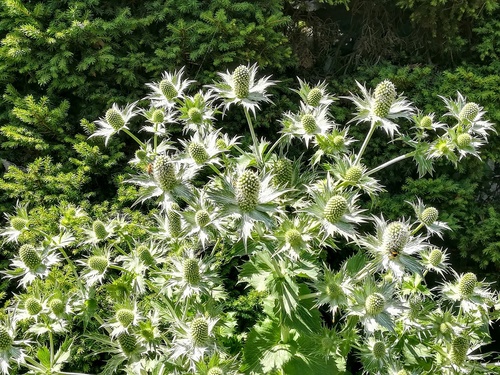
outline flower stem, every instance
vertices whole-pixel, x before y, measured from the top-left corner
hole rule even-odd
[[[424,225],[423,223],[420,223],[412,232],[411,234],[412,236],[416,234]]]
[[[266,162],[271,155],[274,150],[279,144],[282,139],[287,135],[283,134],[271,147],[267,153],[267,157],[265,159]]]
[[[373,120],[372,120],[371,124],[370,129],[365,139],[357,156],[356,157],[354,164],[357,165],[360,161],[363,154],[375,130],[377,126],[377,122]]]
[[[248,109],[244,107],[244,110],[247,121],[249,127],[253,142],[254,146],[254,151],[256,158],[257,162],[260,164],[262,161],[258,152],[258,142],[253,126],[250,114],[249,115]]]
[[[49,331],[50,352],[50,370],[52,370],[54,363],[54,344],[53,335],[52,331]]]
[[[144,143],[139,140],[134,134],[127,129],[125,128],[121,129],[127,134],[139,144],[141,148],[144,148]]]
[[[377,167],[367,172],[365,175],[370,175],[379,171],[391,165],[410,157],[414,155],[414,154],[415,153],[412,152],[402,155],[399,156],[385,163],[384,163]]]

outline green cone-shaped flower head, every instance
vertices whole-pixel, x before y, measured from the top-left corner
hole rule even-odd
[[[325,292],[328,297],[332,299],[335,299],[346,294],[344,292],[341,287],[337,282],[333,281],[332,281],[327,284],[327,285],[325,289]]]
[[[432,250],[429,255],[429,262],[432,266],[436,267],[436,266],[440,265],[443,259],[443,254],[441,250],[437,248],[436,248]]]
[[[123,117],[121,113],[117,110],[113,108],[109,109],[108,109],[105,115],[106,120],[109,125],[114,129],[116,130],[120,130],[125,124],[124,118]]]
[[[243,65],[239,65],[234,71],[232,75],[234,86],[234,90],[235,94],[238,99],[243,99],[249,96],[250,79],[250,73],[249,68]]]
[[[260,187],[260,180],[257,174],[249,170],[245,170],[240,176],[237,181],[236,186],[236,198],[240,208],[244,211],[248,212],[253,210],[257,206],[259,201]]]
[[[128,356],[132,354],[135,350],[137,346],[137,338],[133,335],[127,333],[123,333],[118,336],[118,341],[121,348],[124,354]]]
[[[307,97],[307,104],[312,105],[310,106],[316,107],[319,105],[321,100],[323,96],[323,94],[321,90],[319,88],[315,87],[316,88],[311,89],[308,94]]]
[[[2,326],[0,326],[0,352],[5,351],[6,351],[12,346],[13,342],[13,340],[6,328]]]
[[[147,245],[140,245],[137,249],[137,251],[138,255],[142,262],[147,265],[151,265],[155,264],[155,260],[151,254]]]
[[[407,371],[403,369],[403,370],[398,371],[396,375],[409,375]]]
[[[370,295],[366,298],[365,305],[366,312],[370,315],[375,315],[379,314],[384,311],[385,305],[385,298],[382,294],[378,293],[374,293]]]
[[[188,110],[188,116],[191,121],[195,124],[201,124],[203,119],[202,113],[200,109],[195,107],[193,107]]]
[[[153,176],[160,186],[163,191],[169,191],[175,186],[177,181],[176,178],[174,165],[169,161],[166,155],[158,155],[154,161],[153,166]]]
[[[317,125],[316,120],[314,116],[310,114],[304,114],[301,118],[301,124],[304,130],[307,134],[313,134],[315,133],[317,129]]]
[[[433,207],[429,207],[424,209],[420,216],[420,220],[426,225],[432,225],[438,218],[439,213],[437,209]]]
[[[289,185],[292,177],[293,170],[291,161],[287,159],[279,159],[274,163],[273,168],[274,169],[273,184],[276,186],[285,186]]]
[[[444,322],[440,324],[439,329],[442,334],[445,335],[451,331],[451,328],[449,323],[444,323]]]
[[[432,118],[429,116],[425,116],[421,118],[420,123],[420,127],[423,129],[428,129],[428,130],[432,129]]]
[[[14,217],[10,219],[10,224],[15,230],[20,231],[26,228],[27,224],[28,224],[28,220],[24,219],[20,217]]]
[[[340,195],[333,195],[328,201],[324,209],[323,213],[326,220],[333,224],[339,221],[345,213],[347,209],[348,205],[346,198]]]
[[[465,274],[460,278],[458,285],[458,290],[461,296],[470,296],[474,291],[477,282],[477,278],[475,274],[470,272]]]
[[[302,240],[302,237],[299,231],[293,228],[288,230],[287,230],[285,234],[285,241],[293,247],[297,247],[301,244]]]
[[[174,202],[171,206],[167,211],[168,225],[168,229],[171,236],[175,238],[179,236],[181,233],[181,216],[179,212],[180,208],[178,204]]]
[[[468,102],[462,109],[459,114],[459,118],[461,121],[465,120],[470,122],[474,121],[480,110],[479,105],[475,103],[472,102]]]
[[[108,233],[103,222],[99,220],[97,220],[93,222],[93,231],[97,239],[103,239],[107,237]]]
[[[376,86],[374,94],[374,114],[379,117],[386,117],[389,113],[392,104],[396,98],[396,90],[394,84],[388,80],[384,80]]]
[[[460,336],[459,337],[455,337],[452,342],[451,359],[454,364],[460,364],[466,359],[468,348],[469,350],[469,342],[467,338]]]
[[[161,123],[164,121],[165,117],[165,113],[163,109],[156,109],[152,114],[151,118],[153,123]]]
[[[42,306],[39,300],[33,297],[29,297],[25,302],[25,307],[28,312],[31,316],[35,316],[36,315],[42,311]]]
[[[103,274],[108,266],[108,260],[107,258],[103,256],[98,256],[97,255],[89,257],[88,261],[88,265],[92,270],[97,271],[101,274]]]
[[[204,317],[195,318],[191,323],[190,331],[193,342],[197,345],[203,345],[208,339],[208,334],[209,326],[207,321]]]
[[[229,147],[228,146],[225,140],[221,138],[218,138],[216,141],[216,147],[221,150],[225,150]]]
[[[65,311],[65,306],[64,302],[61,299],[57,298],[53,298],[49,303],[49,307],[53,313],[57,316],[58,316],[62,315]]]
[[[222,369],[218,367],[213,367],[208,371],[207,375],[224,375],[224,373]]]
[[[378,341],[374,343],[373,347],[372,352],[375,358],[380,359],[384,357],[386,353],[386,347],[383,341]]]
[[[159,85],[159,87],[164,96],[169,100],[171,100],[177,96],[178,92],[173,83],[168,80],[162,80]]]
[[[335,147],[339,148],[344,146],[345,142],[345,137],[341,135],[338,135],[333,138],[333,143]]]
[[[206,162],[209,158],[209,154],[207,152],[205,148],[201,143],[195,142],[191,142],[188,147],[188,150],[189,154],[194,161],[198,164],[202,164]]]
[[[353,183],[356,183],[361,179],[363,171],[361,167],[356,165],[355,165],[353,166],[352,166],[346,171],[345,176],[346,181]]]
[[[19,256],[22,262],[31,270],[36,270],[41,263],[41,258],[36,250],[32,245],[27,244],[20,246],[19,252]]]
[[[383,234],[383,245],[387,251],[393,255],[397,255],[405,247],[409,240],[410,236],[409,228],[406,224],[399,222],[391,222],[386,228]]]
[[[188,284],[193,285],[197,285],[200,281],[200,272],[199,265],[197,260],[193,258],[186,258],[183,262],[183,278]]]
[[[123,308],[125,309],[120,309],[116,312],[115,316],[117,320],[123,327],[127,327],[134,321],[135,315],[134,311],[127,309]]]
[[[472,137],[467,133],[462,133],[464,134],[460,134],[457,138],[457,144],[460,148],[464,148],[468,147],[471,143],[472,141]]]
[[[195,216],[195,220],[198,226],[202,228],[209,224],[210,222],[210,217],[209,213],[205,210],[200,210],[196,212]]]

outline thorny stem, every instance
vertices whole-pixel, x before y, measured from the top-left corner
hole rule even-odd
[[[257,162],[260,164],[261,162],[262,161],[258,152],[258,142],[253,126],[250,114],[249,115],[248,109],[244,107],[244,110],[245,114],[252,138],[254,146],[254,150]]]
[[[355,160],[354,165],[360,164],[359,163],[364,152],[375,130],[377,126],[377,121],[372,120],[369,132],[368,133]]]
[[[415,153],[411,152],[397,157],[367,172],[365,175],[370,175],[379,171],[391,165],[410,157],[414,155],[414,154]]]

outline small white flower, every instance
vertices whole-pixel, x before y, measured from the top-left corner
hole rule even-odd
[[[127,105],[121,109],[115,102],[112,106],[112,108],[107,111],[105,116],[94,122],[100,127],[88,138],[94,137],[101,136],[105,137],[105,144],[106,146],[111,136],[125,129],[128,130],[128,121],[137,114],[134,111],[137,102]]]

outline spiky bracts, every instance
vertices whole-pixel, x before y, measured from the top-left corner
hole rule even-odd
[[[103,274],[108,266],[109,263],[107,258],[103,256],[102,256],[97,255],[89,257],[87,264],[88,263],[89,268],[93,270],[98,272],[99,274]]]
[[[20,246],[19,252],[19,256],[22,262],[31,270],[35,270],[41,265],[42,261],[40,256],[34,247],[34,246],[27,244]]]
[[[273,168],[274,175],[272,181],[275,186],[285,186],[289,185],[292,178],[293,169],[291,161],[287,159],[279,159],[274,163]]]
[[[191,285],[197,285],[200,281],[200,272],[199,265],[197,260],[193,258],[186,258],[183,262],[183,277],[184,281]]]
[[[323,213],[326,220],[333,224],[339,221],[345,213],[347,209],[348,205],[346,198],[340,195],[333,195],[328,201],[324,209]]]
[[[191,322],[190,331],[191,337],[195,345],[202,345],[206,343],[208,339],[209,326],[207,321],[204,317],[200,317],[195,319]]]
[[[174,99],[177,95],[178,94],[177,90],[175,86],[170,80],[165,79],[159,82],[159,88],[163,95],[169,100],[170,100]]]
[[[160,155],[155,158],[153,165],[153,176],[163,191],[170,191],[177,183],[174,164],[171,163],[166,155]]]
[[[469,272],[469,273],[464,274],[460,279],[458,283],[458,290],[461,296],[467,297],[473,294],[477,281],[477,276],[473,273]]]
[[[25,308],[29,314],[29,315],[34,316],[41,312],[43,308],[42,305],[39,300],[33,297],[28,297],[30,298],[27,298],[24,304]]]
[[[367,297],[365,303],[365,307],[367,314],[371,315],[375,315],[379,314],[384,311],[386,301],[384,296],[382,294],[378,293],[373,293]]]
[[[450,358],[454,364],[461,364],[466,359],[468,348],[469,350],[469,343],[468,339],[462,336],[458,336],[460,337],[455,337],[452,342],[451,350],[451,354]]]
[[[205,148],[203,144],[196,142],[191,142],[188,147],[188,152],[191,157],[195,162],[197,164],[202,164],[206,162],[209,158],[209,155]]]
[[[11,336],[5,327],[1,326],[0,327],[0,352],[8,350],[12,345],[13,344],[13,340]]]
[[[137,346],[137,339],[134,335],[126,333],[123,333],[118,336],[118,340],[120,347],[125,355],[129,356],[136,350]]]
[[[51,300],[48,305],[53,314],[54,314],[57,316],[58,316],[62,315],[65,311],[65,305],[63,301],[57,298],[55,298]]]
[[[260,188],[261,186],[260,180],[257,174],[250,170],[245,170],[239,177],[236,183],[236,198],[239,206],[244,212],[248,212],[253,210],[257,205],[259,201]]]
[[[108,233],[105,226],[103,222],[99,220],[97,220],[93,222],[93,231],[97,239],[101,239],[101,240],[107,237]]]
[[[107,122],[112,128],[116,130],[120,130],[125,124],[125,121],[122,115],[119,111],[114,108],[109,108],[111,109],[108,109],[105,115],[105,118]]]
[[[462,121],[466,120],[464,121],[470,122],[474,121],[480,110],[480,109],[479,105],[473,102],[469,102],[463,107],[459,114],[459,120]]]
[[[234,84],[234,91],[237,98],[242,99],[246,98],[249,94],[250,80],[250,72],[247,66],[241,65],[234,70],[232,76]]]
[[[304,114],[301,118],[301,124],[306,134],[313,134],[317,131],[318,127],[314,116],[310,114]]]
[[[388,80],[384,80],[376,86],[374,94],[374,108],[373,110],[375,115],[382,118],[386,117],[389,113],[392,104],[396,98],[396,90],[394,84]]]
[[[126,328],[127,327],[134,321],[135,317],[135,312],[129,309],[123,308],[124,309],[120,309],[116,312],[115,316],[117,320],[122,326]]]
[[[409,241],[410,235],[409,229],[407,225],[401,222],[393,222],[388,225],[385,229],[383,235],[383,245],[386,250],[390,253],[395,256],[399,254]]]
[[[419,219],[426,225],[432,225],[438,218],[439,213],[437,209],[433,207],[429,207],[425,209],[424,209],[421,214]]]
[[[320,103],[321,100],[323,96],[323,94],[321,90],[319,88],[315,87],[316,88],[311,89],[308,94],[307,97],[307,104],[308,104],[313,107],[317,107]]]

